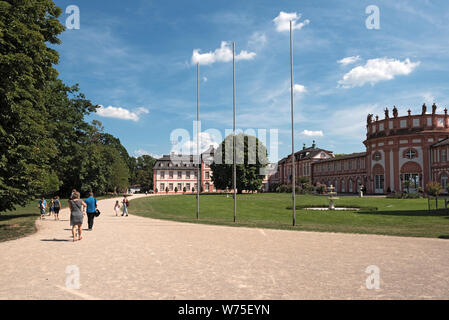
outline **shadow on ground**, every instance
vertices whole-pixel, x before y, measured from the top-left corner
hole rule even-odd
[[[369,211],[365,210],[361,209],[363,210],[357,212],[357,213],[362,214],[374,214],[396,216],[432,216],[436,217],[436,216],[449,218],[449,213],[444,209],[436,211],[434,210],[429,211],[425,210],[405,211]]]

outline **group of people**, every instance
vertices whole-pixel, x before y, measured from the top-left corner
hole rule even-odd
[[[74,189],[71,196],[69,200],[70,218],[70,224],[72,228],[72,234],[74,242],[82,239],[82,229],[83,219],[86,214],[88,218],[88,231],[92,231],[95,216],[100,214],[97,210],[97,201],[94,197],[93,191],[89,193],[89,197],[84,200],[80,199],[80,193]]]
[[[74,189],[68,201],[70,213],[70,223],[72,230],[73,242],[78,241],[83,239],[82,234],[82,227],[84,216],[87,215],[88,221],[88,231],[92,231],[95,217],[101,214],[97,208],[97,202],[92,192],[89,193],[89,197],[84,200],[82,200],[79,192]],[[48,215],[54,214],[55,220],[59,220],[59,213],[62,206],[58,195],[54,199],[52,198],[49,205],[50,209]],[[128,216],[128,212],[129,202],[126,196],[124,196],[121,207],[118,199],[115,204],[114,209],[117,217],[119,214],[121,208],[123,211],[121,216]],[[42,197],[38,205],[41,216],[41,220],[46,218],[45,217],[48,205],[45,197]]]
[[[116,202],[114,208],[114,210],[116,214],[116,216],[119,216],[120,212],[120,209],[122,209],[122,213],[121,216],[128,216],[128,212],[129,202],[126,196],[125,195],[122,201],[122,207],[121,207],[118,199]]]
[[[40,210],[40,220],[45,219],[45,215],[49,216],[54,215],[55,220],[59,220],[59,214],[61,207],[61,203],[59,199],[59,196],[54,197],[56,198],[50,200],[50,203],[47,207],[47,201],[46,200],[43,196],[39,202],[38,206]],[[49,206],[49,210],[48,215],[47,212],[47,208]]]

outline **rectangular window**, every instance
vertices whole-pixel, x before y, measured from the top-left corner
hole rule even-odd
[[[349,161],[348,166],[349,166],[349,170],[352,170],[352,161]]]
[[[357,169],[360,169],[361,167],[361,163],[359,162],[361,162],[359,158],[357,161]]]
[[[186,179],[190,179],[190,171],[186,171]]]
[[[205,179],[209,179],[209,172],[205,172]]]
[[[194,177],[197,178],[198,177],[198,173],[196,170],[194,173]]]
[[[178,171],[178,179],[182,179],[182,171]]]
[[[169,178],[172,179],[173,179],[173,171],[169,171]]]
[[[173,191],[173,185],[171,182],[169,185],[169,191]]]
[[[383,192],[380,190],[383,190],[384,186],[384,175],[376,175],[375,178],[375,188],[377,192]]]
[[[165,171],[161,171],[160,174],[160,178],[163,179],[165,178]]]
[[[178,191],[182,191],[182,184],[178,183]]]
[[[445,163],[447,160],[447,155],[446,150],[441,150],[441,162]]]
[[[190,191],[190,183],[187,183],[186,186],[186,190],[189,191]]]
[[[165,191],[165,185],[166,184],[162,183],[160,185],[160,189],[161,193],[163,191]]]

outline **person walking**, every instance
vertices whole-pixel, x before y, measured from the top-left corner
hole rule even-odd
[[[87,211],[88,223],[88,230],[91,231],[92,231],[95,216],[97,207],[97,201],[94,197],[94,195],[92,191],[91,193],[90,191],[89,196],[84,202],[85,202],[87,206],[86,213]]]
[[[123,217],[126,213],[126,216],[128,216],[128,210],[129,202],[126,196],[125,195],[122,201],[123,207],[123,211],[122,215]]]
[[[59,212],[61,208],[61,203],[59,199],[59,196],[57,196],[55,197],[54,206],[54,212],[55,220],[59,220]]]
[[[41,220],[46,218],[45,217],[47,204],[47,203],[45,199],[45,197],[42,197],[40,201],[39,200],[38,208],[39,206],[41,216],[40,217]]]
[[[49,214],[47,215],[52,216],[50,215],[54,214],[54,199],[52,198],[51,197],[49,209]]]
[[[80,199],[80,195],[79,192],[75,192],[73,196],[73,199],[69,200],[69,203],[71,211],[70,220],[70,224],[72,228],[73,241],[82,240],[82,227],[84,214],[84,210],[87,206],[85,202],[84,201]],[[78,240],[76,237],[76,232],[78,232]]]
[[[118,216],[120,211],[120,207],[119,200],[117,200],[114,207],[114,210],[116,214],[116,216]]]

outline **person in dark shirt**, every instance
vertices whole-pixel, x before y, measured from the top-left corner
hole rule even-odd
[[[97,201],[94,197],[93,192],[90,192],[89,197],[83,202],[85,202],[87,206],[86,211],[88,219],[88,230],[91,231],[93,227],[94,221],[97,205]]]

